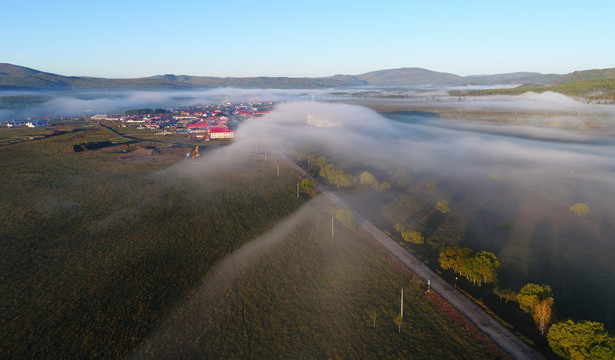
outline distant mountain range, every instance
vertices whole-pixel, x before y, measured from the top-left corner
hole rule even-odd
[[[552,85],[590,79],[615,79],[615,68],[595,70],[579,71],[564,75],[556,74],[544,74],[532,72],[523,72],[503,74],[462,76],[417,68],[404,68],[374,71],[358,75],[337,75],[329,77],[312,78],[268,77],[219,77],[176,75],[160,75],[149,77],[126,79],[115,79],[75,76],[67,76],[44,72],[25,67],[0,62],[0,90],[60,90],[83,89],[180,89],[226,87],[249,88],[271,88],[288,89],[330,88],[352,86],[465,86],[476,85],[480,86],[501,85]]]

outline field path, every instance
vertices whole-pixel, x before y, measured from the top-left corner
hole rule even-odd
[[[318,191],[329,199],[333,204],[345,207],[353,211],[358,225],[369,234],[394,256],[425,282],[430,282],[430,288],[438,294],[464,315],[482,331],[507,352],[516,359],[544,359],[541,355],[486,313],[478,306],[435,273],[416,257],[407,251],[394,240],[372,224],[369,220],[364,217],[324,186],[314,179]],[[292,160],[280,152],[276,151],[278,156],[303,177],[314,178]]]

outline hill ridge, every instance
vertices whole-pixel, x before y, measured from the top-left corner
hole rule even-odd
[[[180,89],[226,87],[251,88],[278,88],[282,89],[301,88],[329,88],[354,86],[460,86],[477,85],[481,86],[498,85],[517,85],[532,84],[539,85],[562,84],[575,81],[590,79],[615,78],[615,68],[578,71],[565,75],[555,74],[543,74],[536,72],[518,72],[489,75],[475,75],[463,76],[416,67],[405,67],[372,71],[357,75],[339,74],[327,77],[282,77],[268,76],[246,77],[223,77],[165,74],[146,77],[123,79],[60,75],[8,63],[0,63],[0,90],[57,90],[80,89]]]

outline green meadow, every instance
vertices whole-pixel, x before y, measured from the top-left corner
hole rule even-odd
[[[383,257],[373,250],[362,233],[337,227],[331,239],[328,204],[305,194],[296,197],[297,174],[270,157],[267,161],[251,147],[236,146],[206,149],[198,159],[185,159],[185,149],[161,143],[126,139],[92,123],[76,122],[55,127],[53,131],[42,129],[0,129],[0,310],[0,358],[108,358],[137,357],[264,358],[355,358],[480,359],[488,357],[481,346],[430,302],[421,282],[403,276]],[[405,288],[405,317],[400,329],[394,321],[399,311],[399,291]]]

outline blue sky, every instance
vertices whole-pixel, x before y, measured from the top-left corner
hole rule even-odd
[[[615,67],[614,27],[615,1],[607,1],[374,1],[190,1],[186,0],[160,1],[123,0],[55,1],[24,0],[4,2],[0,16],[0,61],[65,75],[81,75],[107,77],[136,77],[170,73],[177,74],[223,76],[328,76],[336,74],[356,74],[388,68],[417,67],[463,75],[532,71],[547,73],[566,73],[576,70]]]

